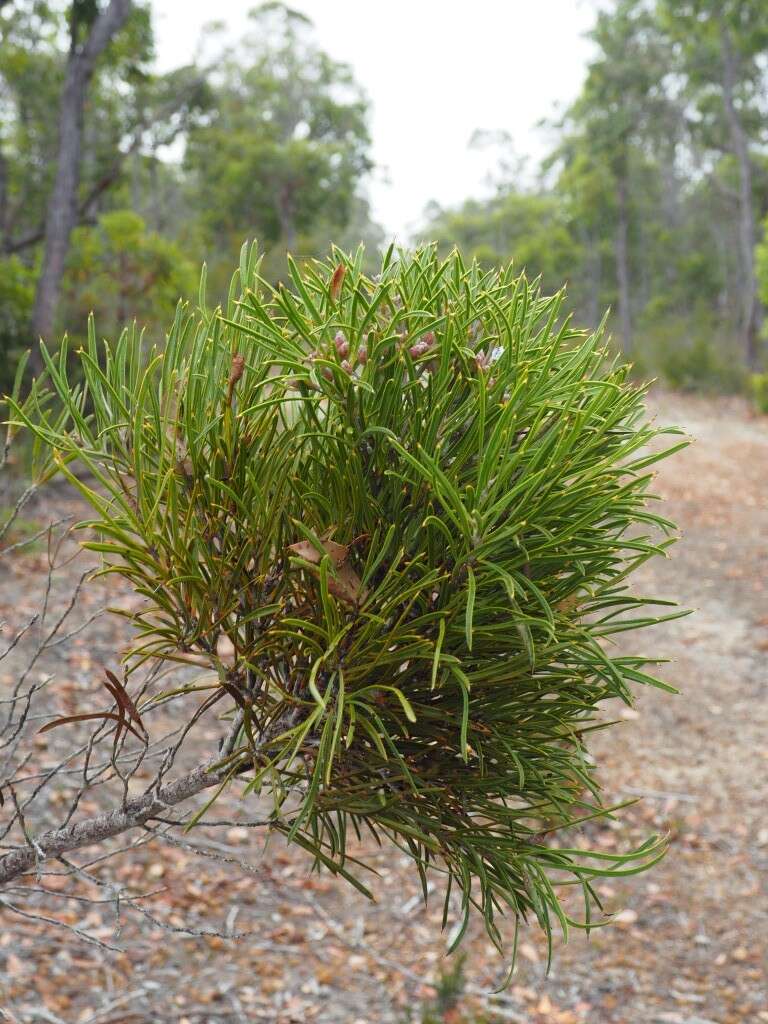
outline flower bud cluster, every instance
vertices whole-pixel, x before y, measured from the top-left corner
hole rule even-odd
[[[414,360],[418,359],[428,353],[435,343],[435,335],[432,331],[426,333],[413,345],[409,349],[409,353]]]
[[[353,375],[356,365],[365,366],[368,361],[368,350],[365,344],[360,344],[356,351],[352,354],[350,344],[343,330],[338,330],[334,337],[332,353],[339,362],[340,367],[346,374]],[[328,366],[323,366],[319,372],[324,379],[331,381],[334,377],[333,370]],[[308,361],[313,362],[325,356],[321,351],[317,350],[309,354]]]

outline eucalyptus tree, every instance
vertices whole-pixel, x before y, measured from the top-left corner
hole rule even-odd
[[[191,131],[184,164],[192,176],[193,203],[199,210],[212,251],[236,253],[243,233],[252,233],[267,245],[295,251],[297,247],[325,250],[329,233],[337,237],[358,211],[362,184],[370,168],[367,103],[348,66],[334,60],[317,45],[309,19],[279,3],[267,3],[250,13],[249,29],[235,47],[228,47],[211,79],[215,98],[210,119]],[[322,243],[311,236],[323,233]]]
[[[74,0],[69,11],[69,47],[60,97],[58,117],[58,142],[55,177],[47,205],[43,241],[43,256],[32,319],[32,334],[50,338],[72,231],[77,224],[86,102],[90,84],[100,59],[114,37],[123,27],[133,9],[132,0],[110,0],[107,6],[99,10],[94,3],[83,0]]]
[[[755,151],[767,141],[768,109],[766,102],[766,56],[768,52],[768,12],[764,0],[662,0],[660,7],[665,29],[676,44],[676,59],[681,72],[685,77],[687,98],[692,107],[690,122],[700,149],[716,157],[724,153],[731,154],[736,164],[738,182],[734,197],[738,212],[738,233],[742,283],[740,325],[745,358],[753,367],[757,364],[762,313],[755,271],[755,246],[758,239],[757,225],[760,214],[756,207],[754,176]]]
[[[130,162],[146,159],[185,130],[193,116],[206,105],[205,73],[190,65],[159,76],[150,72],[153,46],[149,6],[121,0],[103,4],[82,0],[65,3],[40,3],[29,0],[8,0],[0,9],[0,99],[3,114],[0,130],[0,256],[16,256],[24,263],[8,262],[4,268],[19,279],[27,267],[35,274],[35,296],[28,323],[16,324],[11,334],[24,333],[51,338],[73,231],[78,225],[92,223],[112,199]]]
[[[596,56],[590,61],[581,94],[568,111],[564,123],[568,139],[560,153],[583,178],[600,179],[609,186],[604,193],[601,188],[592,190],[613,229],[613,248],[621,344],[626,355],[632,350],[633,329],[631,243],[634,195],[633,169],[648,142],[668,135],[675,111],[667,86],[667,77],[671,69],[671,52],[653,11],[645,0],[620,0],[613,9],[599,11],[594,29],[589,34],[596,47]]]

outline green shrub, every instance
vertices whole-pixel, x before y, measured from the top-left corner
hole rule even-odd
[[[660,377],[672,390],[715,394],[736,394],[744,391],[747,375],[743,357],[737,346],[715,327],[707,323],[706,316],[694,315],[690,317],[669,316],[658,322],[641,327],[636,340],[636,354],[633,358],[638,372],[645,376]]]
[[[729,359],[726,353],[718,349],[715,345],[703,338],[696,338],[693,342],[687,343],[682,340],[666,349],[661,360],[661,371],[666,382],[675,390],[691,392],[716,393],[737,393],[743,390],[745,372],[740,360]]]
[[[768,415],[768,373],[754,373],[750,375],[750,392],[755,410],[762,415]]]
[[[70,334],[82,339],[85,335],[89,313],[94,313],[102,331],[108,334],[117,333],[127,319],[133,318],[146,327],[151,336],[160,335],[172,313],[179,295],[195,294],[196,268],[188,260],[178,244],[150,230],[140,216],[129,210],[113,210],[100,215],[95,225],[77,227],[73,233],[63,291],[60,315]]]
[[[30,325],[34,300],[35,282],[35,273],[14,255],[0,260],[0,394],[10,389],[14,379],[15,371],[22,352],[30,346]]]
[[[411,1008],[406,1017],[406,1024],[443,1024],[449,1017],[459,1023],[465,1020],[464,1016],[459,1014],[459,1006],[466,987],[466,978],[464,967],[466,958],[465,954],[460,954],[449,968],[440,970],[436,981],[434,997],[423,1002],[418,1008],[415,1014]],[[473,1020],[473,1024],[481,1024],[480,1021]]]
[[[195,729],[199,692],[237,723],[238,739],[229,761],[231,783],[272,798],[271,825],[362,889],[361,865],[345,854],[351,837],[364,833],[390,840],[411,856],[422,879],[436,869],[460,895],[466,921],[474,906],[498,945],[500,913],[568,929],[558,887],[576,882],[590,921],[594,878],[638,871],[663,855],[657,837],[622,855],[587,849],[560,834],[576,822],[606,814],[585,744],[600,704],[614,697],[630,703],[633,686],[659,683],[645,671],[650,661],[609,646],[614,636],[664,618],[626,586],[632,571],[671,543],[671,524],[648,508],[649,467],[664,455],[647,447],[658,432],[644,419],[643,390],[629,382],[626,369],[606,362],[601,339],[558,323],[560,297],[547,298],[508,268],[488,273],[454,255],[441,262],[430,246],[413,254],[387,254],[375,279],[361,273],[363,254],[290,268],[293,287],[272,289],[259,275],[255,249],[244,251],[225,311],[206,309],[204,278],[199,310],[180,305],[163,350],[145,351],[134,330],[101,347],[93,329],[81,354],[83,385],[67,381],[67,346],[46,361],[55,402],[43,383],[13,413],[37,435],[37,476],[63,471],[94,507],[84,545],[103,554],[105,571],[121,574],[147,601],[131,618],[138,632],[127,661],[127,681],[141,664],[190,658],[214,671],[214,680],[163,695]],[[94,474],[92,487],[71,472],[75,459]],[[144,696],[141,709],[161,698]]]
[[[768,303],[768,214],[762,222],[762,236],[755,248],[755,275],[757,280],[758,292],[760,300],[764,304]]]

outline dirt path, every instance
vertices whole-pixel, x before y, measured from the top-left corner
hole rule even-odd
[[[668,560],[647,566],[640,586],[695,610],[692,616],[653,631],[656,648],[674,660],[662,674],[683,692],[674,699],[653,690],[639,695],[638,716],[595,743],[607,790],[618,796],[647,794],[643,804],[631,815],[672,831],[670,854],[658,868],[621,886],[616,903],[626,908],[619,925],[587,940],[577,938],[558,955],[554,974],[543,987],[528,970],[527,980],[559,1005],[571,1009],[582,999],[593,1007],[584,1019],[629,1024],[705,1024],[744,1024],[768,1020],[768,529],[768,421],[748,418],[740,404],[660,395],[653,404],[661,422],[678,422],[696,440],[688,450],[661,467],[657,489],[667,502],[666,512],[682,526],[683,538]]]
[[[662,674],[684,692],[676,698],[654,690],[640,693],[636,711],[625,712],[623,727],[601,734],[595,748],[608,798],[645,797],[624,813],[619,828],[599,827],[591,837],[608,849],[663,829],[672,839],[666,860],[650,873],[601,888],[608,909],[621,910],[617,923],[586,938],[578,932],[557,950],[551,974],[545,978],[543,945],[533,932],[524,934],[512,989],[498,999],[478,995],[498,980],[501,965],[476,927],[466,943],[466,991],[450,1021],[471,1020],[473,1011],[495,1009],[496,1019],[531,1024],[755,1024],[768,1021],[768,469],[768,420],[750,418],[741,403],[659,395],[651,403],[661,422],[678,422],[697,442],[660,469],[657,489],[685,535],[670,559],[643,569],[642,588],[695,609],[695,614],[647,634],[644,647],[674,659]],[[257,928],[257,937],[230,945],[219,939],[181,939],[140,920],[124,926],[125,954],[106,954],[0,916],[0,1004],[25,1024],[40,1020],[110,1024],[173,1021],[179,1024],[241,1024],[245,1021],[375,1024],[406,1021],[407,1008],[432,997],[447,941],[439,932],[440,901],[424,911],[411,873],[390,850],[382,853],[376,905],[324,877],[307,877],[305,858],[276,844],[252,876],[234,878],[227,865],[149,847],[119,868],[121,880],[142,887],[165,886],[152,908],[173,927],[178,911],[225,920],[237,909],[237,928]],[[217,838],[220,847],[257,862],[261,850],[245,830],[232,829]],[[86,685],[90,653],[80,645],[68,657],[66,672]],[[15,580],[0,579],[0,612],[17,602],[23,566]]]

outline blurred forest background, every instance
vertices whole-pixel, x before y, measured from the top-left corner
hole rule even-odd
[[[301,257],[322,255],[331,241],[346,248],[365,242],[372,266],[387,237],[372,217],[366,194],[372,166],[368,99],[349,68],[322,50],[305,15],[273,2],[252,11],[249,31],[234,47],[223,40],[217,57],[157,74],[151,5],[128,0],[0,1],[0,387],[8,389],[19,354],[41,335],[52,343],[66,330],[75,339],[84,333],[89,310],[95,311],[98,334],[113,337],[123,321],[134,317],[160,338],[178,296],[195,294],[199,262],[208,261],[210,290],[222,293],[243,239],[255,236],[267,252],[266,274],[277,280],[286,249]],[[489,264],[512,259],[551,291],[567,284],[569,306],[583,326],[595,326],[609,308],[611,335],[642,376],[659,376],[675,389],[750,393],[768,411],[763,303],[768,303],[768,0],[614,0],[595,7],[591,58],[580,94],[569,98],[549,128],[556,144],[533,173],[501,125],[478,132],[467,144],[485,148],[493,167],[491,192],[451,208],[429,204],[418,236]]]

